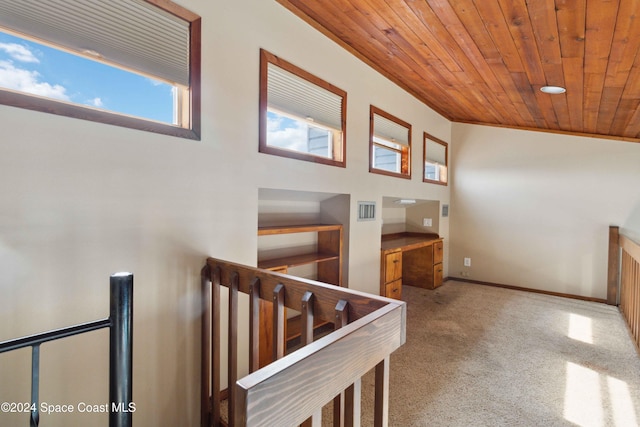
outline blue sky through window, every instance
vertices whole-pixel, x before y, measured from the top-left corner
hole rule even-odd
[[[271,111],[267,111],[267,144],[272,146],[328,158],[331,158],[331,132],[324,128],[311,125],[303,120],[299,120]]]
[[[269,111],[267,113],[267,141],[269,145],[282,148],[303,152],[308,151],[307,142],[307,124],[301,121],[297,121],[285,116]]]
[[[95,61],[78,56],[8,34],[0,32],[0,87],[93,107],[171,124],[173,123],[173,87],[166,83],[161,82]]]

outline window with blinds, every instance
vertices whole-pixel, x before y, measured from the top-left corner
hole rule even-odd
[[[199,139],[200,127],[200,17],[170,1],[144,0],[19,0],[0,0],[0,103],[47,112],[195,139]]]
[[[346,92],[332,85],[265,50],[261,50],[260,107],[260,125],[259,152],[337,166],[345,167],[346,138],[345,134],[346,112]]]
[[[370,110],[370,172],[377,173],[405,178],[410,178],[411,130],[411,125],[371,105]]]
[[[448,144],[445,142],[425,132],[423,133],[424,142],[423,150],[424,156],[424,172],[423,181],[443,185],[447,185],[448,181]]]

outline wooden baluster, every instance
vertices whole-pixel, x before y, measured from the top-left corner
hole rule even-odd
[[[333,399],[333,426],[340,427],[345,426],[345,393],[344,391],[339,394]]]
[[[633,259],[630,254],[626,253],[627,259],[627,265],[626,278],[627,290],[628,294],[627,297],[626,316],[627,322],[630,328],[634,327],[633,326],[633,317],[635,310],[635,288],[632,277],[633,271]]]
[[[633,321],[636,308],[636,292],[635,285],[633,281],[633,275],[634,263],[633,259],[629,254],[628,277],[629,296],[628,307],[628,315],[627,317],[630,327],[633,327]]]
[[[302,307],[301,314],[301,343],[303,347],[313,342],[314,311],[313,303],[314,299],[313,293],[309,291],[306,291],[302,298],[301,307]]]
[[[216,267],[212,273],[211,304],[211,320],[212,324],[211,355],[211,389],[212,387],[211,404],[212,408],[211,417],[211,424],[215,427],[221,426],[220,409],[220,343],[221,339],[220,325],[220,304],[221,272],[219,267]]]
[[[249,288],[250,296],[250,322],[249,339],[250,343],[249,366],[249,372],[251,373],[259,369],[260,339],[260,279],[254,278],[251,283]]]
[[[635,302],[636,310],[636,345],[640,347],[640,262],[634,259],[634,264],[635,268],[633,280],[634,286],[636,290],[636,298]]]
[[[634,306],[633,313],[634,323],[633,330],[636,343],[636,346],[640,346],[640,262],[637,260],[633,260],[633,270],[631,274],[630,280],[633,287],[634,292],[633,305]]]
[[[273,295],[273,335],[274,343],[273,347],[274,355],[273,354],[274,360],[278,360],[284,356],[285,348],[285,339],[284,335],[285,329],[285,320],[284,316],[285,310],[284,302],[285,296],[285,289],[283,284],[279,284],[274,288]]]
[[[622,251],[622,265],[620,275],[620,311],[622,311],[622,314],[625,314],[627,303],[627,277],[626,273],[627,269],[627,253],[624,251]]]
[[[205,265],[201,271],[202,310],[203,312],[201,330],[201,423],[201,427],[207,427],[211,425],[211,419],[210,382],[210,371],[211,367],[210,360],[211,320],[211,311],[205,306],[211,302],[210,278],[211,274],[208,266]]]
[[[361,378],[358,378],[354,383],[345,390],[345,426],[350,427],[359,427],[361,424]]]
[[[388,356],[375,367],[375,391],[374,424],[375,427],[388,427],[388,409],[389,387],[389,369],[390,357]]]
[[[631,283],[631,289],[633,289],[633,308],[631,312],[633,321],[632,327],[633,335],[637,345],[638,341],[638,318],[640,314],[640,289],[638,289],[638,264],[635,260],[631,260],[631,269],[629,279]]]
[[[629,322],[630,316],[630,312],[632,293],[631,281],[630,276],[631,272],[632,260],[630,256],[627,252],[624,252],[626,262],[625,271],[625,280],[624,278],[626,292],[624,312],[627,322]]]
[[[609,226],[609,242],[608,267],[607,304],[613,305],[617,305],[619,296],[620,256],[619,227],[615,226]]]
[[[629,279],[630,296],[629,307],[628,322],[634,338],[635,340],[635,320],[637,308],[637,295],[636,284],[634,283],[633,272],[635,268],[634,262],[632,258],[630,258],[629,267]]]
[[[334,329],[340,329],[348,324],[348,302],[344,300],[340,300],[337,304],[335,310],[335,316]]]
[[[631,277],[633,266],[633,260],[629,254],[627,254],[627,269],[626,276],[627,274],[626,281],[627,292],[626,311],[626,318],[629,323],[631,318],[633,307],[634,291],[633,282]]]
[[[229,287],[229,299],[228,322],[229,327],[228,340],[228,416],[229,426],[235,426],[235,421],[236,384],[237,378],[238,338],[238,300],[239,278],[237,273],[233,273]]]
[[[626,319],[628,323],[630,320],[630,310],[632,293],[630,275],[631,271],[630,269],[632,260],[627,252],[623,250],[623,267],[624,269],[623,278],[625,293],[623,312]]]
[[[625,317],[627,320],[629,317],[629,309],[630,289],[629,282],[630,284],[629,277],[629,264],[630,260],[628,254],[625,252],[623,252],[623,284],[624,294],[622,306]]]
[[[341,427],[345,425],[345,393],[343,392],[334,398],[333,409],[333,426],[337,427]],[[348,303],[341,299],[336,306],[335,313],[334,329],[337,330],[348,324]]]
[[[301,307],[301,343],[303,347],[313,342],[314,322],[314,308],[313,304],[314,300],[314,296],[312,292],[306,291],[302,298]],[[319,410],[301,424],[302,427],[309,427],[320,426],[321,422],[321,407]]]

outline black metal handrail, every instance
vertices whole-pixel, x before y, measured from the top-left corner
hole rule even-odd
[[[32,369],[31,398],[30,427],[37,427],[39,423],[38,399],[39,401],[40,345],[46,342],[84,333],[108,327],[110,328],[109,395],[109,427],[132,427],[132,353],[133,347],[132,343],[133,295],[133,273],[118,273],[110,276],[110,314],[109,318],[6,341],[0,342],[0,353],[7,352],[27,347],[32,347]]]

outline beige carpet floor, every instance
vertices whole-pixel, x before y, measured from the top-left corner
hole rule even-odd
[[[506,289],[449,281],[437,290],[403,287],[403,298],[408,304],[407,343],[391,356],[389,425],[396,427],[421,426],[637,426],[640,419],[640,358],[630,339],[628,331],[617,308],[601,304]],[[362,426],[372,426],[373,374],[363,377]],[[325,408],[322,425],[330,425],[330,408]]]

